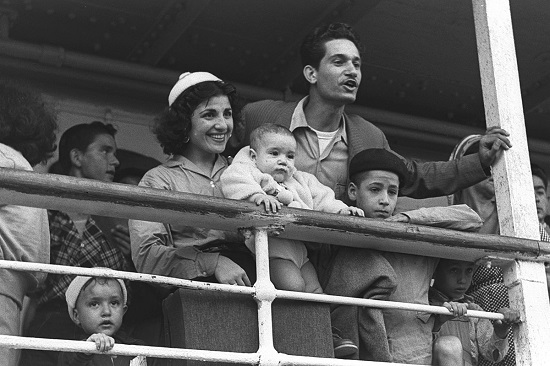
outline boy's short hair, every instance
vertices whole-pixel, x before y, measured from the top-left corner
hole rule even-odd
[[[400,184],[401,187],[406,183],[409,178],[409,173],[406,165],[404,161],[394,153],[386,149],[380,148],[375,148],[373,149],[366,149],[356,154],[351,160],[349,167],[349,176],[351,181],[358,185],[359,174],[367,171],[378,170],[389,171],[398,175]]]
[[[71,168],[72,164],[70,156],[70,152],[75,148],[83,152],[93,143],[97,136],[102,135],[109,135],[114,138],[117,131],[115,127],[111,124],[106,124],[99,121],[94,121],[87,124],[78,124],[71,127],[62,134],[59,144],[59,163],[63,174],[68,174]]]
[[[537,165],[533,163],[532,162],[531,167],[532,175],[535,176],[539,177],[543,182],[545,189],[547,189],[548,183],[548,179],[544,169]]]
[[[281,125],[269,123],[268,124],[264,124],[258,127],[251,132],[250,137],[250,147],[256,151],[261,141],[264,136],[271,133],[275,134],[284,135],[294,138],[293,133],[286,127]]]
[[[126,305],[128,296],[126,287],[123,280],[114,278],[96,277],[80,276],[76,276],[71,282],[68,287],[66,291],[65,296],[68,308],[69,315],[73,320],[73,312],[76,306],[77,301],[80,294],[89,284],[93,280],[103,279],[108,280],[116,280],[119,284],[122,290],[123,298],[124,305]]]

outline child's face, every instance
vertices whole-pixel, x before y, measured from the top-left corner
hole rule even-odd
[[[125,304],[120,284],[115,279],[94,279],[88,285],[80,294],[77,300],[74,316],[77,325],[81,326],[87,334],[102,333],[106,335],[111,336],[117,332],[121,325],[123,317],[127,308]]]
[[[458,300],[462,298],[470,286],[474,270],[474,263],[469,262],[441,259],[434,275],[434,287],[446,295],[452,300]]]
[[[251,149],[250,154],[252,160],[255,161],[257,168],[262,172],[270,175],[279,183],[283,182],[288,179],[290,172],[294,169],[295,159],[296,143],[295,138],[291,136],[273,133],[269,133],[262,136],[259,146],[258,151]]]
[[[379,170],[373,170],[362,173],[362,179],[358,187],[354,182],[349,184],[348,190],[348,194],[351,200],[356,202],[355,205],[364,211],[367,218],[384,219],[390,217],[393,213],[396,205],[399,188],[399,180],[398,175],[392,172]]]

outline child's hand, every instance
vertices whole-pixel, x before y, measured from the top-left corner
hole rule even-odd
[[[282,206],[281,202],[278,201],[275,197],[267,195],[259,195],[259,196],[255,198],[254,202],[258,205],[264,204],[267,213],[272,213],[270,212],[276,213]]]
[[[443,305],[446,308],[453,314],[453,317],[457,317],[464,316],[467,312],[468,305],[466,303],[462,303],[454,302],[450,301],[452,302],[444,302]]]
[[[435,321],[434,326],[434,331],[439,331],[441,326],[446,322],[457,317],[465,315],[467,312],[467,304],[463,303],[453,302],[443,302],[443,306],[453,314],[451,315],[446,315],[438,314]]]
[[[90,336],[87,340],[87,341],[94,342],[96,345],[96,349],[102,352],[106,352],[112,349],[115,343],[114,339],[111,337],[101,333],[95,333]]]
[[[345,215],[351,215],[355,216],[364,217],[365,215],[363,210],[359,208],[351,206],[350,207],[343,209],[341,209],[338,213],[338,214]]]
[[[504,320],[498,320],[494,321],[493,325],[495,333],[498,337],[502,339],[506,338],[509,329],[512,324],[520,323],[520,315],[517,310],[513,310],[509,308],[501,308],[498,312],[504,315]]]

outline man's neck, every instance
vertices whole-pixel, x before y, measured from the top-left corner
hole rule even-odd
[[[310,95],[308,102],[304,107],[304,112],[308,125],[314,129],[319,131],[328,132],[336,131],[339,128],[341,119],[343,115],[345,105],[338,106],[326,103],[325,101],[315,97],[315,95]]]

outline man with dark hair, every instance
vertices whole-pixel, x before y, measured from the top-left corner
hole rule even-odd
[[[258,126],[267,123],[279,124],[289,128],[297,140],[296,168],[315,175],[321,183],[332,188],[339,199],[345,199],[348,177],[348,162],[357,152],[371,148],[390,148],[384,133],[362,117],[345,113],[345,106],[354,102],[361,80],[362,48],[357,36],[350,26],[342,23],[334,23],[315,29],[303,42],[301,50],[303,74],[309,85],[309,95],[297,102],[290,102],[267,100],[248,104],[243,111],[245,128],[243,145],[249,145],[249,134]],[[402,188],[400,194],[416,198],[423,198],[450,194],[461,188],[470,186],[486,178],[490,171],[490,166],[498,154],[511,146],[505,131],[498,128],[490,128],[481,140],[478,154],[471,155],[458,161],[421,163],[404,159],[412,179]],[[347,247],[331,246],[322,246],[320,250],[309,254],[316,266],[322,285],[327,293],[343,292],[331,280],[332,269],[337,266],[347,268],[346,276],[350,276],[350,284],[361,280],[354,269],[361,265],[363,259],[359,256],[347,256]],[[344,337],[354,340],[359,346],[361,359],[373,359],[371,337],[362,324],[351,324],[346,319],[357,319],[361,323],[364,315],[362,308],[335,306],[332,311],[333,325],[345,332]],[[387,347],[385,351],[378,349],[376,359],[380,361],[392,361],[390,351]],[[366,297],[365,293],[357,294],[350,290],[347,296]],[[408,361],[395,359],[396,363]]]
[[[104,267],[116,270],[130,270],[131,268],[120,249],[108,241],[105,235],[97,225],[91,215],[87,214],[48,210],[50,233],[50,260],[52,264],[80,267]],[[111,182],[119,163],[116,157],[115,129],[112,125],[99,122],[75,125],[62,134],[59,145],[59,162],[63,173],[70,176],[107,182]],[[66,312],[65,292],[74,276],[67,275],[49,274],[44,287],[37,295],[37,305],[36,314],[29,327],[27,336],[60,339],[76,339],[78,330]],[[48,351],[24,350],[21,365],[57,365],[58,352]]]
[[[0,84],[0,168],[33,171],[32,166],[51,157],[55,149],[55,131],[57,127],[56,116],[37,95],[10,85]],[[0,259],[14,261],[44,263],[49,263],[49,232],[46,210],[32,207],[27,207],[0,203]],[[45,280],[45,274],[37,272],[17,271],[0,268],[0,335],[20,335],[22,309],[24,296],[35,290]],[[0,359],[3,365],[16,366],[19,355],[19,350],[0,346]]]

